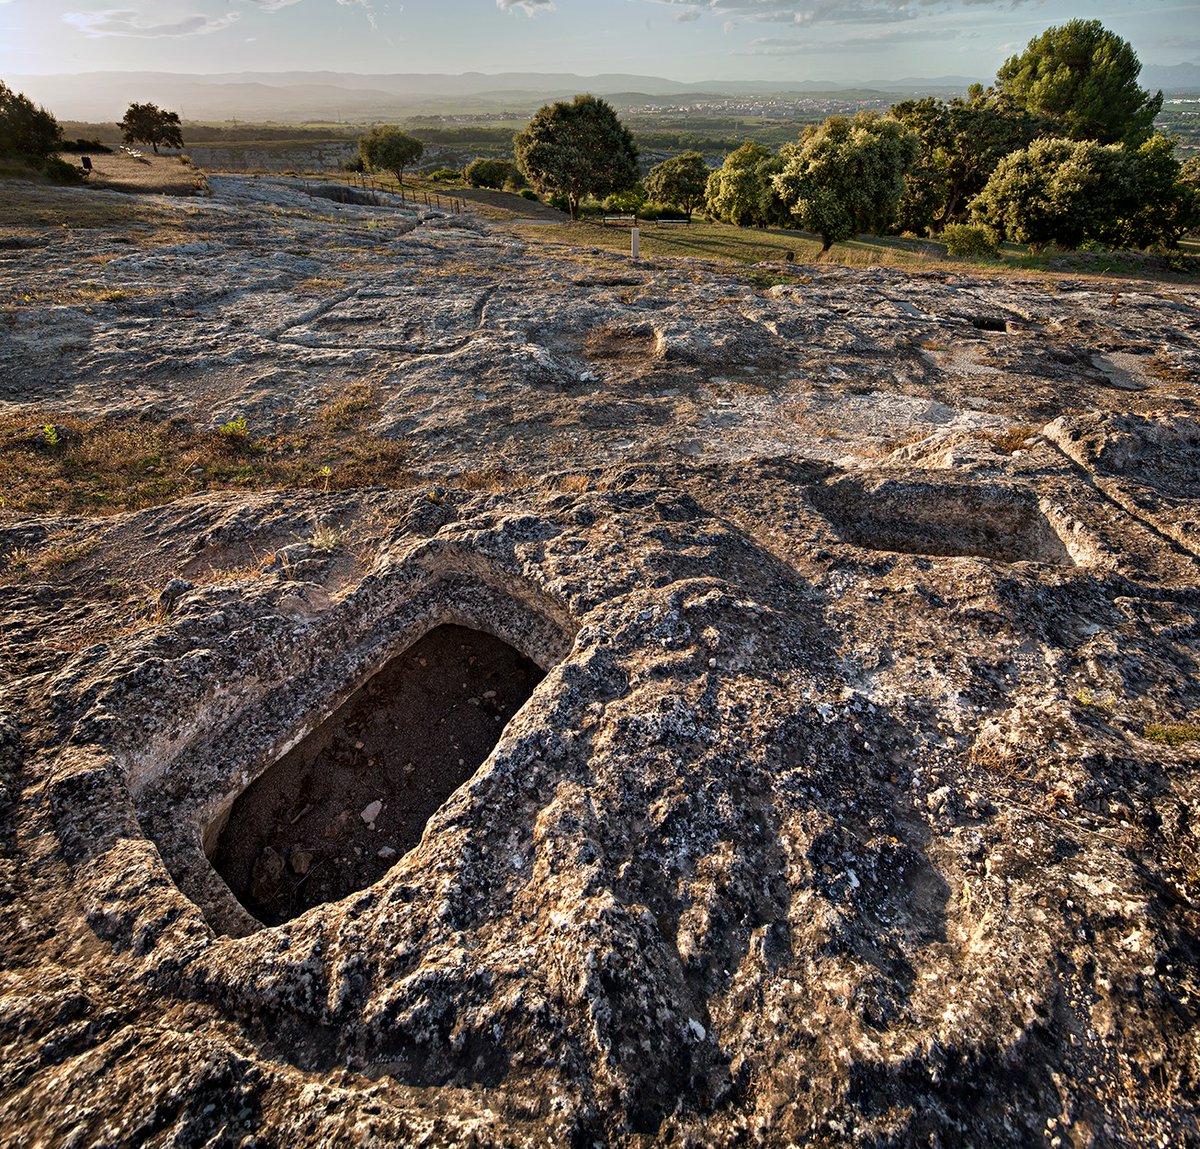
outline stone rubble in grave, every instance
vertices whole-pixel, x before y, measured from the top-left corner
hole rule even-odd
[[[1013,275],[802,267],[772,287],[733,267],[555,248],[477,221],[310,199],[288,181],[213,177],[214,198],[177,204],[179,241],[146,250],[94,231],[0,254],[0,289],[74,282],[85,250],[125,302],[20,311],[0,333],[0,405],[214,426],[243,413],[256,435],[305,424],[343,383],[370,378],[381,400],[376,429],[412,445],[411,489],[210,494],[103,518],[0,515],[0,552],[91,539],[91,554],[43,582],[0,578],[1,1140],[33,1144],[768,1144],[1183,1145],[1196,1138],[1200,743],[1151,740],[1152,724],[1194,722],[1200,707],[1200,306],[1192,287]],[[521,691],[460,674],[445,725],[424,729],[425,706],[405,702],[421,751],[348,718],[397,659],[432,679],[452,664],[419,644],[450,631],[460,645],[481,634],[531,665]],[[240,861],[240,896],[213,861],[255,787],[296,761],[286,809]],[[157,619],[134,626],[113,584],[137,570]],[[346,891],[303,903],[333,863],[359,875]],[[504,468],[500,490],[448,486],[483,463]],[[327,554],[301,543],[317,520],[352,542]],[[326,801],[308,793],[315,763],[349,780]],[[407,791],[428,785],[428,802],[402,828]],[[429,782],[429,747],[440,753],[447,794]],[[479,762],[453,748],[469,718]],[[253,558],[290,549],[289,559],[247,574]],[[343,284],[302,296],[310,280]]]

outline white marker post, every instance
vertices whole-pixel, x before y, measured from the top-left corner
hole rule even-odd
[[[635,260],[639,258],[640,248],[640,232],[638,227],[634,226],[631,230],[631,257]]]

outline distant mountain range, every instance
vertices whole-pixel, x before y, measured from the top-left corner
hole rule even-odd
[[[236,73],[201,75],[153,72],[96,72],[79,74],[9,76],[8,83],[65,120],[101,121],[119,119],[130,102],[150,101],[179,112],[185,120],[345,121],[355,123],[448,111],[529,113],[545,100],[565,98],[583,90],[615,99],[619,104],[691,102],[713,99],[818,96],[822,94],[943,95],[964,92],[972,82],[987,82],[988,78],[953,76],[835,84],[815,81],[715,81],[688,84],[661,78],[617,73],[585,76],[564,73],[373,74],[326,72]],[[1141,83],[1152,90],[1200,90],[1200,64],[1144,68]]]

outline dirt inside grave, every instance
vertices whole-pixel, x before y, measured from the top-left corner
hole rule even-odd
[[[212,854],[213,864],[242,904],[264,924],[280,924],[314,906],[343,897],[374,882],[419,841],[429,818],[478,768],[496,744],[506,723],[528,698],[544,674],[537,664],[497,637],[461,626],[442,624],[389,663],[319,727],[247,788],[235,801]]]

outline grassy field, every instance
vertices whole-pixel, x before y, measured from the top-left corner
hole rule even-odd
[[[790,228],[743,228],[707,220],[698,212],[690,225],[639,222],[641,253],[646,258],[688,257],[740,264],[771,262],[797,265],[823,263],[854,267],[880,266],[911,270],[982,270],[1101,275],[1126,278],[1159,279],[1168,282],[1195,282],[1200,275],[1200,238],[1185,239],[1177,253],[1166,255],[1132,251],[1032,253],[1026,245],[1004,244],[997,259],[964,259],[949,256],[943,243],[915,238],[863,235],[836,245],[822,256],[819,237]],[[548,205],[508,192],[472,189],[460,183],[440,183],[413,176],[404,182],[407,193],[462,197],[471,210],[495,222],[513,224],[528,241],[564,250],[599,248],[614,251],[630,251],[629,224],[603,224],[600,220],[584,218],[574,222]],[[397,189],[395,179],[373,175],[372,180],[379,188]],[[561,222],[561,227],[544,227],[549,222]],[[350,179],[340,173],[331,178]]]

